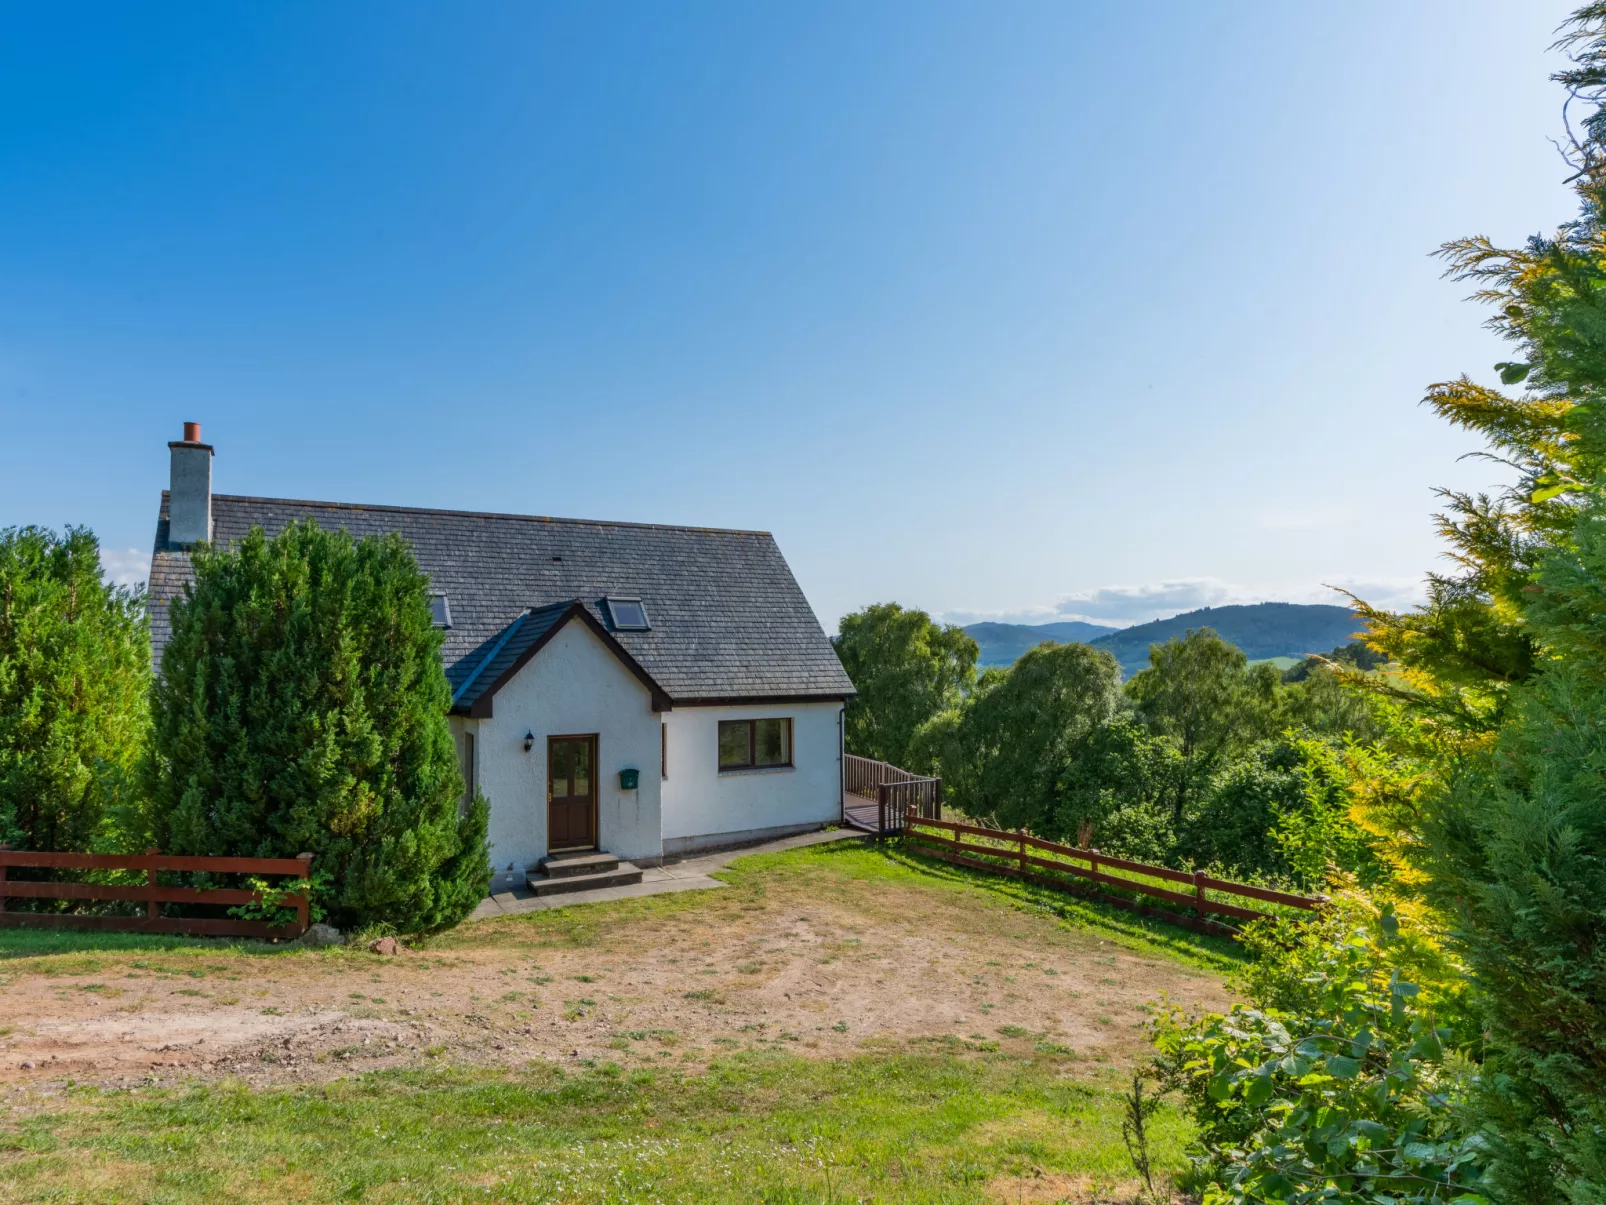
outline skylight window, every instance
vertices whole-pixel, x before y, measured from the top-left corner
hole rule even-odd
[[[452,626],[449,598],[443,594],[436,594],[431,596],[430,603],[433,626],[450,630]]]
[[[608,597],[606,601],[613,627],[617,630],[626,631],[642,631],[650,629],[650,625],[641,599],[634,597]]]

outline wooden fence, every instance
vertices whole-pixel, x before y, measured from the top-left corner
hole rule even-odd
[[[246,858],[171,856],[151,850],[139,855],[119,855],[14,851],[0,845],[0,927],[28,927],[294,939],[308,929],[311,853],[292,858]],[[263,892],[245,888],[198,888],[161,884],[158,875],[163,872],[202,872],[210,874],[288,876],[301,880],[299,894],[277,897],[282,906],[294,908],[297,918],[289,926],[225,917],[163,916],[163,903],[231,907],[263,903]],[[61,912],[21,912],[8,910],[8,899],[144,902],[145,915],[127,915]],[[22,880],[8,878],[8,868],[131,871],[146,873],[144,884]]]
[[[1005,874],[1051,887],[1093,897],[1110,904],[1207,933],[1235,936],[1238,929],[1219,917],[1241,922],[1259,919],[1269,914],[1222,898],[1227,897],[1270,903],[1293,909],[1313,910],[1325,901],[1325,897],[1301,895],[1215,878],[1202,872],[1184,872],[1102,854],[1097,850],[1066,846],[1026,835],[925,817],[909,809],[903,838],[924,852],[958,865]],[[1131,895],[1099,891],[1098,886],[1114,888]],[[1163,883],[1184,885],[1192,890],[1173,890]],[[1136,895],[1170,907],[1144,904]]]

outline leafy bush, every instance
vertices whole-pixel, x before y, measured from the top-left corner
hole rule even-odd
[[[1157,1033],[1160,1070],[1168,1087],[1180,1090],[1200,1130],[1194,1175],[1208,1205],[1276,1202],[1297,1205],[1385,1205],[1436,1202],[1481,1202],[1482,1143],[1459,1132],[1456,1106],[1466,1066],[1448,1052],[1456,1033],[1396,964],[1397,927],[1392,912],[1370,915],[1352,902],[1307,925],[1296,937],[1286,926],[1262,942],[1295,939],[1285,962],[1248,984],[1251,1003],[1190,1023],[1172,1017]]]
[[[1290,866],[1273,835],[1285,815],[1302,813],[1306,786],[1301,773],[1301,749],[1292,741],[1276,740],[1261,742],[1227,765],[1216,777],[1203,801],[1188,813],[1178,839],[1177,856],[1196,865],[1220,867],[1225,873],[1281,879],[1289,876]]]
[[[1085,831],[1092,845],[1117,855],[1150,862],[1169,860],[1176,840],[1168,801],[1182,762],[1173,742],[1153,735],[1132,714],[1123,712],[1093,731],[1075,745],[1059,772],[1054,806],[1037,832],[1049,839],[1077,842]]]
[[[193,557],[195,579],[171,608],[172,632],[153,694],[154,746],[148,769],[150,837],[167,852],[281,858],[312,851],[315,869],[332,876],[318,901],[341,929],[386,922],[408,932],[454,924],[473,909],[488,888],[487,803],[479,796],[462,806],[463,785],[447,720],[450,695],[439,657],[441,633],[431,625],[428,582],[397,535],[359,540],[309,523],[293,525],[272,539],[254,529],[234,551],[200,550]]]

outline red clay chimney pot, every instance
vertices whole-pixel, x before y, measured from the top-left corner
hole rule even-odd
[[[201,423],[186,421],[183,425],[183,442],[196,443],[201,442]]]

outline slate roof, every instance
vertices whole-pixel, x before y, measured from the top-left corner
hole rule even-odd
[[[272,535],[294,520],[312,518],[326,528],[343,528],[356,537],[397,531],[406,539],[435,590],[448,596],[453,627],[447,632],[442,656],[455,694],[478,667],[473,689],[484,689],[578,601],[674,703],[848,697],[855,691],[770,533],[274,499],[213,494],[214,541],[235,543],[257,525]],[[149,588],[153,656],[158,664],[170,631],[168,607],[192,576],[187,552],[168,547],[168,492],[162,491]],[[609,596],[640,596],[652,626],[648,631],[614,631],[602,601]]]

